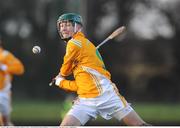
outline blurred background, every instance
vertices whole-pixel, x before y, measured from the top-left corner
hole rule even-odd
[[[64,115],[70,107],[72,99],[77,95],[68,93],[55,87],[49,87],[48,84],[54,76],[58,74],[63,58],[65,51],[65,43],[61,41],[56,28],[56,21],[61,14],[68,12],[74,12],[82,15],[84,22],[84,32],[91,42],[97,45],[107,37],[112,32],[118,27],[124,25],[127,27],[127,32],[122,36],[116,38],[101,47],[100,52],[103,58],[107,69],[112,73],[112,79],[116,84],[121,92],[145,121],[157,125],[180,125],[180,64],[180,14],[180,0],[88,0],[31,0],[27,1],[23,0],[0,0],[0,33],[4,42],[3,46],[21,60],[25,67],[25,74],[22,76],[15,76],[13,83],[13,99],[12,103],[13,107],[12,115],[12,119],[15,125],[58,125]],[[96,121],[91,121],[86,125],[120,125],[114,120],[106,121],[99,117]],[[35,45],[39,45],[43,51],[39,54],[32,54],[32,47]]]

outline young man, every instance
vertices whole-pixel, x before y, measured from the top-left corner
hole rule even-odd
[[[5,125],[5,126],[9,125],[13,125],[12,124],[10,120],[11,106],[11,83],[13,75],[19,75],[24,73],[24,67],[20,60],[16,58],[13,54],[8,51],[4,49],[3,49],[2,45],[2,41],[0,38],[0,113],[1,117],[0,121],[1,123],[0,125]]]
[[[60,70],[60,72],[55,78],[55,85],[62,89],[70,91],[77,92],[78,98],[70,110],[62,121],[61,126],[77,126],[84,125],[91,119],[95,118],[99,115],[106,119],[116,118],[120,121],[122,120],[127,125],[131,125],[140,126],[147,125],[137,114],[133,109],[127,102],[124,97],[120,95],[118,90],[115,84],[111,81],[111,77],[110,73],[106,70],[105,66],[100,54],[93,44],[87,39],[81,31],[82,29],[82,19],[80,15],[72,13],[67,13],[60,16],[57,22],[58,31],[61,38],[63,40],[67,43],[66,52],[64,57],[64,61]],[[64,78],[69,75],[73,73],[75,80],[71,81]]]

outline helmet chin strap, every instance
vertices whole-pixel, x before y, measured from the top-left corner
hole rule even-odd
[[[80,32],[82,29],[81,27],[78,31],[77,28],[77,23],[75,23],[74,28],[74,33]]]
[[[75,22],[74,29],[74,33],[78,32],[77,31],[77,24]]]

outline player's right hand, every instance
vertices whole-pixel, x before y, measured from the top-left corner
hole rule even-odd
[[[63,78],[60,74],[56,76],[56,77],[52,79],[51,83],[49,83],[49,87],[50,86],[54,85],[59,86],[61,81],[64,80],[64,76]]]
[[[0,63],[0,70],[2,71],[6,71],[7,69],[7,65],[3,64]]]
[[[56,76],[55,79],[55,85],[58,86],[59,86],[62,80],[64,80],[64,76],[63,78],[60,74]]]

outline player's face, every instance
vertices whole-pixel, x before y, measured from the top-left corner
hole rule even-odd
[[[61,34],[63,37],[64,38],[68,38],[73,36],[74,32],[74,25],[73,27],[72,22],[66,21],[62,21],[59,25],[59,30]]]

